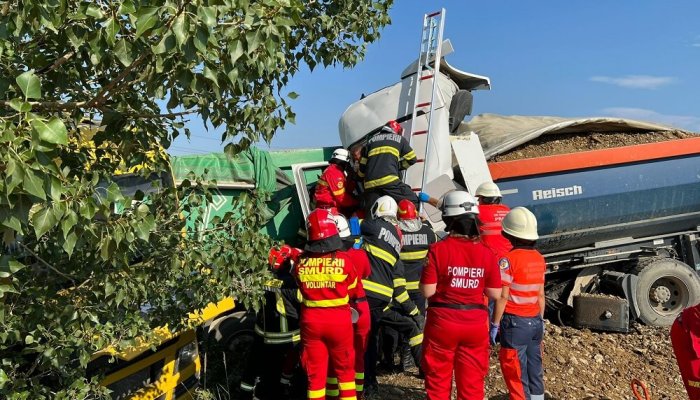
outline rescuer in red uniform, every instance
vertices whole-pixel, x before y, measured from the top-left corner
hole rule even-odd
[[[479,217],[480,225],[479,229],[482,242],[488,247],[492,249],[499,259],[512,249],[512,243],[501,234],[502,229],[501,224],[503,219],[510,210],[508,206],[501,204],[502,198],[500,190],[496,184],[492,182],[484,182],[476,188],[475,196],[479,202]]]
[[[544,400],[544,386],[542,356],[542,343],[544,331],[544,318],[545,304],[544,287],[546,267],[544,257],[533,247],[538,238],[536,217],[524,207],[516,207],[507,214],[502,223],[503,234],[515,247],[499,260],[503,289],[501,298],[497,300],[490,331],[492,344],[500,329],[500,345],[499,358],[503,375],[512,400]]]
[[[343,248],[352,259],[357,270],[358,283],[356,289],[356,298],[351,300],[351,307],[357,311],[357,321],[353,324],[354,332],[355,368],[355,374],[356,390],[358,399],[363,399],[362,395],[364,388],[365,352],[366,354],[371,321],[369,307],[361,279],[366,279],[369,275],[371,271],[371,267],[367,254],[363,249],[355,248],[358,237],[358,234],[353,236],[347,220],[342,215],[335,215],[333,217],[339,230],[339,234],[343,242]],[[330,398],[337,398],[339,394],[337,377],[329,375],[327,390],[327,396]]]
[[[326,399],[326,382],[330,359],[331,370],[338,379],[338,385],[341,399],[356,400],[354,361],[353,332],[350,303],[350,299],[355,297],[357,282],[356,267],[351,257],[343,249],[337,226],[329,211],[324,209],[317,209],[310,213],[307,222],[308,242],[305,248],[305,252],[294,269],[294,275],[297,280],[302,298],[301,319],[301,362],[308,378],[307,399]]]
[[[389,121],[380,131],[369,137],[366,144],[362,149],[359,165],[358,176],[363,179],[363,209],[366,215],[370,215],[370,209],[381,196],[390,196],[397,202],[403,199],[408,199],[418,206],[419,198],[407,184],[403,183],[400,177],[400,171],[404,170],[417,162],[415,153],[403,135],[403,128],[395,121]]]
[[[328,166],[323,172],[319,178],[315,189],[314,196],[317,208],[335,208],[341,213],[346,216],[350,216],[356,209],[359,205],[359,201],[354,195],[355,187],[355,183],[351,175],[355,175],[350,162],[350,155],[348,151],[344,149],[336,149],[333,153]]]
[[[685,309],[678,317],[672,326],[671,331],[671,340],[682,378],[690,400],[700,399],[700,304]]]
[[[424,337],[423,364],[427,400],[449,400],[451,396],[453,371],[457,389],[457,400],[484,399],[484,382],[488,369],[489,353],[488,330],[488,316],[484,302],[484,296],[497,299],[502,291],[496,256],[479,241],[477,223],[477,202],[468,192],[454,191],[447,194],[443,200],[442,211],[448,237],[430,247],[427,263],[423,270],[419,288],[429,301]]]

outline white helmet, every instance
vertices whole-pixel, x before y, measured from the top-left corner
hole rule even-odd
[[[505,217],[502,222],[502,231],[512,236],[520,239],[533,241],[539,238],[537,231],[537,220],[534,214],[525,207],[515,207]]]
[[[443,217],[447,217],[456,216],[464,214],[473,214],[475,215],[479,213],[478,207],[478,203],[472,195],[465,191],[455,190],[446,194],[443,199],[441,209]]]
[[[349,151],[343,148],[337,148],[332,154],[331,159],[340,160],[338,161],[346,162],[350,162],[350,156]]]
[[[396,220],[397,216],[398,206],[396,202],[392,197],[388,196],[382,196],[372,205],[371,211],[372,217],[376,219],[380,218],[384,218]]]
[[[339,237],[344,238],[349,237],[351,234],[350,228],[347,219],[342,215],[338,215],[332,214],[331,217],[335,222],[339,232]]]
[[[475,192],[475,197],[502,197],[501,193],[498,186],[494,182],[487,181],[479,185]]]

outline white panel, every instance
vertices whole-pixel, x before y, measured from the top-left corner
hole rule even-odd
[[[462,136],[457,139],[453,139],[452,144],[453,152],[456,158],[461,172],[464,178],[467,190],[473,194],[477,187],[482,183],[492,180],[482,148],[478,136],[472,132],[467,136]]]

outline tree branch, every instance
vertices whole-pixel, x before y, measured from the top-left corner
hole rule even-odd
[[[69,280],[74,285],[75,285],[75,281],[73,277],[64,273],[57,269],[52,265],[47,262],[40,257],[22,242],[18,242],[23,248],[40,262],[53,271],[59,275]]]
[[[51,71],[54,70],[59,67],[66,62],[75,55],[75,51],[74,50],[67,53],[60,57],[51,65],[41,69],[41,70],[37,71],[37,74],[43,74]]]

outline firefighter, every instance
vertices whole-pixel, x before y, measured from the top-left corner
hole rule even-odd
[[[365,279],[369,276],[371,269],[370,263],[367,255],[365,251],[361,249],[355,248],[358,236],[352,234],[350,226],[345,218],[340,215],[333,216],[339,230],[339,234],[343,242],[343,248],[354,261],[357,271],[358,282],[356,290],[356,298],[351,301],[351,307],[357,311],[357,321],[353,324],[354,332],[355,368],[355,377],[357,397],[361,400],[364,387],[365,355],[367,348],[368,337],[370,332],[370,311],[362,284],[361,279]],[[332,398],[339,396],[337,384],[338,378],[329,373],[327,392],[327,397]]]
[[[308,379],[307,399],[326,399],[326,385],[329,362],[334,376],[338,378],[339,393],[341,398],[349,400],[356,400],[354,361],[353,332],[350,299],[355,297],[357,282],[356,267],[351,257],[343,249],[337,226],[329,210],[317,209],[309,214],[307,221],[308,242],[305,247],[305,252],[293,270],[302,297],[301,320],[301,362]]]
[[[671,341],[685,387],[690,399],[700,399],[700,304],[685,309],[678,317],[672,326],[671,331]]]
[[[499,260],[503,289],[501,297],[496,302],[490,331],[491,341],[494,345],[496,336],[500,330],[500,344],[499,359],[504,378],[511,400],[533,400],[544,399],[544,386],[542,356],[542,343],[544,332],[545,297],[544,293],[545,271],[545,259],[533,246],[538,238],[536,217],[525,207],[516,207],[507,214],[502,223],[503,234],[513,245],[513,249]]]
[[[508,206],[501,204],[502,200],[502,196],[499,187],[494,183],[489,181],[483,183],[478,186],[475,192],[475,196],[479,202],[479,208],[480,234],[482,242],[493,251],[499,259],[513,248],[510,241],[501,234],[501,224],[503,219],[510,210]]]
[[[426,264],[423,270],[419,289],[428,300],[427,319],[425,330],[423,362],[427,400],[447,400],[451,398],[453,372],[457,388],[457,400],[484,399],[484,383],[488,368],[489,356],[488,317],[484,297],[498,299],[502,290],[496,255],[479,240],[477,222],[478,209],[476,200],[466,191],[452,191],[445,196],[442,203],[442,218],[446,225],[447,237],[430,247]]]
[[[369,137],[366,144],[362,149],[358,172],[358,177],[363,179],[363,208],[366,216],[370,215],[370,209],[375,203],[378,198],[386,195],[391,197],[397,202],[403,199],[409,199],[418,207],[419,198],[408,185],[402,182],[399,172],[406,169],[417,162],[415,153],[403,135],[403,128],[395,121],[389,121],[380,131]]]
[[[378,351],[378,334],[380,325],[389,326],[408,337],[412,355],[418,365],[421,352],[423,318],[418,309],[410,299],[406,290],[402,264],[399,258],[401,247],[401,239],[400,232],[396,226],[397,203],[389,196],[383,196],[376,201],[370,211],[371,218],[363,220],[361,226],[364,242],[364,247],[370,259],[371,272],[368,278],[362,281],[369,305],[371,318],[371,329],[365,363],[365,398],[379,396],[376,375],[376,367]],[[390,307],[393,298],[403,312],[398,312]]]
[[[400,257],[403,264],[406,281],[406,288],[410,298],[418,308],[421,315],[425,316],[426,301],[419,289],[419,283],[424,263],[427,257],[429,246],[437,241],[437,236],[430,225],[421,220],[414,204],[405,198],[398,203],[398,222],[402,235],[402,246]],[[393,355],[398,346],[401,345],[401,358],[404,372],[413,366],[407,344],[402,339],[395,330],[389,328],[384,330],[384,341],[385,345],[384,360],[390,362],[393,370]]]
[[[273,247],[270,251],[268,261],[275,278],[265,283],[264,305],[256,315],[255,332],[256,334],[249,366],[244,370],[240,386],[242,399],[277,399],[290,391],[291,379],[298,360],[298,353],[296,347],[300,339],[299,318],[300,305],[297,295],[298,287],[290,272],[303,251],[284,244],[281,248]],[[256,385],[256,378],[260,378],[260,384]]]
[[[328,166],[323,172],[319,178],[315,189],[314,196],[317,208],[335,208],[341,213],[346,216],[350,216],[359,205],[358,199],[354,196],[355,184],[353,177],[355,173],[350,162],[350,155],[348,151],[344,149],[336,149],[333,153]]]

